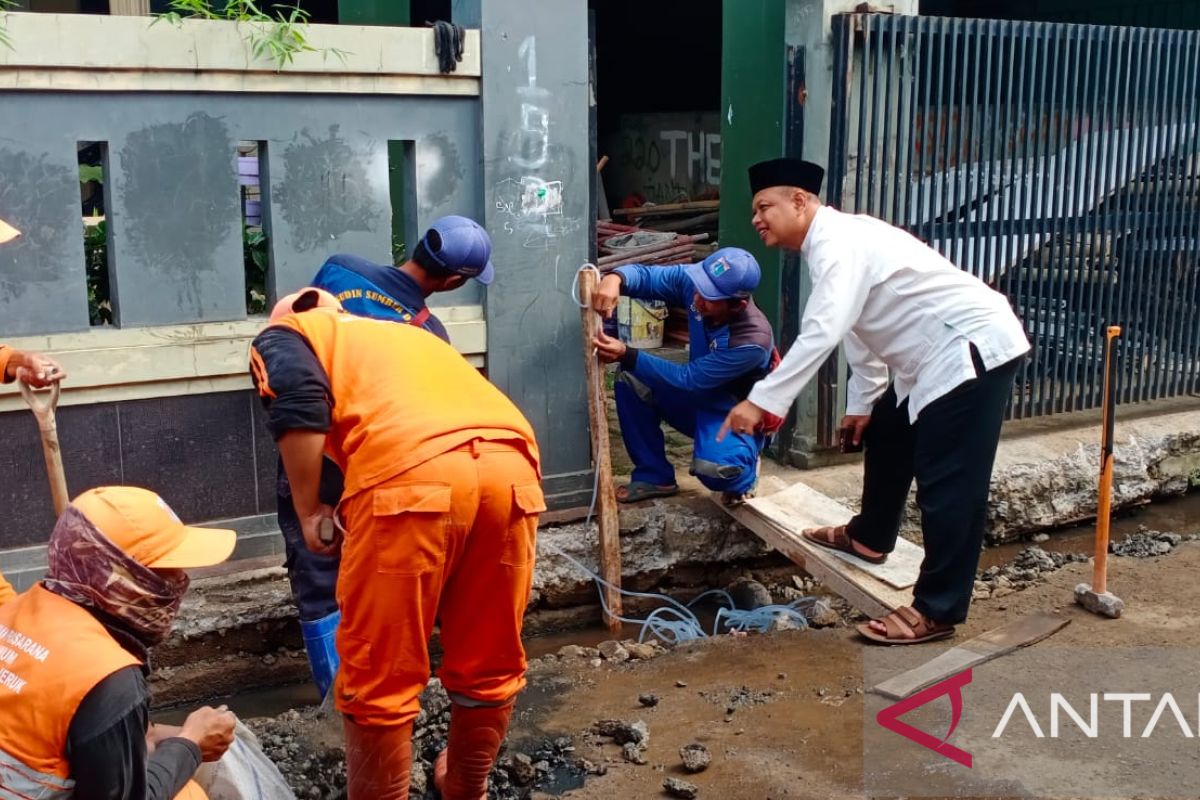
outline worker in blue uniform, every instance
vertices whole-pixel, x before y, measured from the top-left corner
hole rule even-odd
[[[775,420],[756,430],[736,432],[718,443],[716,436],[728,411],[745,398],[755,382],[769,373],[776,358],[771,326],[751,297],[761,278],[761,269],[751,253],[738,248],[721,248],[700,263],[672,266],[627,265],[605,275],[593,297],[593,307],[605,317],[612,315],[620,295],[689,308],[689,362],[681,365],[630,346],[601,332],[594,341],[598,356],[607,363],[620,363],[614,393],[623,440],[634,465],[631,482],[617,491],[618,501],[631,502],[678,493],[675,470],[666,457],[662,421],[694,441],[691,471],[708,489],[721,492],[725,503],[736,504],[752,493],[757,481],[758,460],[769,432],[777,426]]]
[[[343,309],[355,315],[421,327],[448,342],[450,338],[444,325],[430,310],[425,301],[431,294],[457,289],[473,278],[486,287],[494,279],[494,268],[490,259],[492,244],[486,231],[474,221],[460,216],[447,216],[434,221],[415,248],[411,259],[398,266],[378,264],[355,255],[339,254],[329,257],[309,285],[328,291],[340,301]],[[279,524],[285,540],[286,565],[315,682],[322,696],[328,691],[339,663],[333,637],[341,617],[335,596],[339,557],[313,553],[306,547],[285,472],[280,465],[277,482],[277,511]],[[336,508],[343,491],[343,475],[329,458],[324,459],[319,492],[322,503]]]

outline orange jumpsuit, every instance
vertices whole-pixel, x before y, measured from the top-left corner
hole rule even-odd
[[[531,426],[515,406],[444,341],[418,328],[360,318],[329,309],[318,309],[282,317],[254,340],[250,370],[269,413],[268,424],[276,437],[297,429],[327,432],[326,451],[345,473],[345,490],[339,512],[345,530],[336,598],[343,615],[336,640],[342,664],[335,684],[337,708],[361,725],[398,725],[411,721],[419,712],[418,697],[429,677],[428,641],[438,618],[444,657],[439,676],[448,692],[486,704],[504,703],[523,688],[526,662],[520,634],[531,585],[538,514],[546,509],[540,484],[539,454]]]

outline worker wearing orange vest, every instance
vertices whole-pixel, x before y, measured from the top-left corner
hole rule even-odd
[[[236,536],[232,531],[185,527],[159,496],[147,490],[130,487],[102,487],[77,496],[60,517],[49,541],[47,578],[0,608],[0,797],[48,800],[143,800],[205,800],[204,792],[191,779],[202,760],[217,761],[233,741],[234,716],[226,711],[204,707],[190,715],[180,730],[152,728],[149,723],[149,696],[145,675],[146,650],[167,636],[189,582],[185,569],[220,563],[231,554]]]
[[[416,327],[360,318],[342,311],[335,297],[315,288],[283,299],[251,349],[251,371],[280,450],[308,547],[320,553],[342,549],[337,597],[342,616],[336,643],[342,662],[333,688],[337,707],[345,716],[348,800],[402,800],[408,796],[412,756],[411,736],[420,694],[429,677],[428,642],[437,617],[444,655],[439,675],[453,702],[447,746],[436,781],[445,800],[477,800],[486,796],[487,778],[507,729],[515,695],[524,687],[526,662],[520,634],[531,585],[538,514],[544,510],[537,445],[531,427],[515,406],[445,342]],[[345,474],[345,493],[337,510],[319,504],[318,484],[323,454],[333,459]],[[343,530],[340,543],[324,537],[335,521]]]
[[[62,380],[66,377],[66,372],[56,361],[37,353],[18,350],[0,343],[0,382],[7,383],[20,379],[34,388],[42,388]],[[0,605],[16,596],[16,592],[8,581],[0,574]],[[4,228],[0,227],[0,238]],[[4,223],[0,219],[0,226]]]

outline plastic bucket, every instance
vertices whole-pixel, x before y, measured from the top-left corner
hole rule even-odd
[[[621,340],[632,347],[643,349],[657,348],[663,345],[665,322],[669,312],[666,304],[662,302],[621,297],[618,303],[617,313],[618,331]]]

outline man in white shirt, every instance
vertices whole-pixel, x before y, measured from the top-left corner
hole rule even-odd
[[[754,224],[765,245],[800,251],[810,272],[813,286],[796,340],[777,369],[755,385],[747,400],[731,411],[721,432],[755,430],[766,412],[782,416],[840,342],[853,372],[847,385],[847,412],[841,424],[844,438],[865,445],[862,511],[843,526],[804,532],[814,544],[850,553],[870,563],[882,563],[894,548],[912,480],[916,478],[926,554],[914,590],[914,604],[858,628],[870,640],[894,645],[946,638],[966,618],[983,539],[991,473],[1005,410],[1020,362],[1030,348],[1022,326],[1005,298],[906,232],[866,215],[847,215],[822,205],[817,197],[825,171],[819,166],[795,159],[777,159],[750,167]]]

